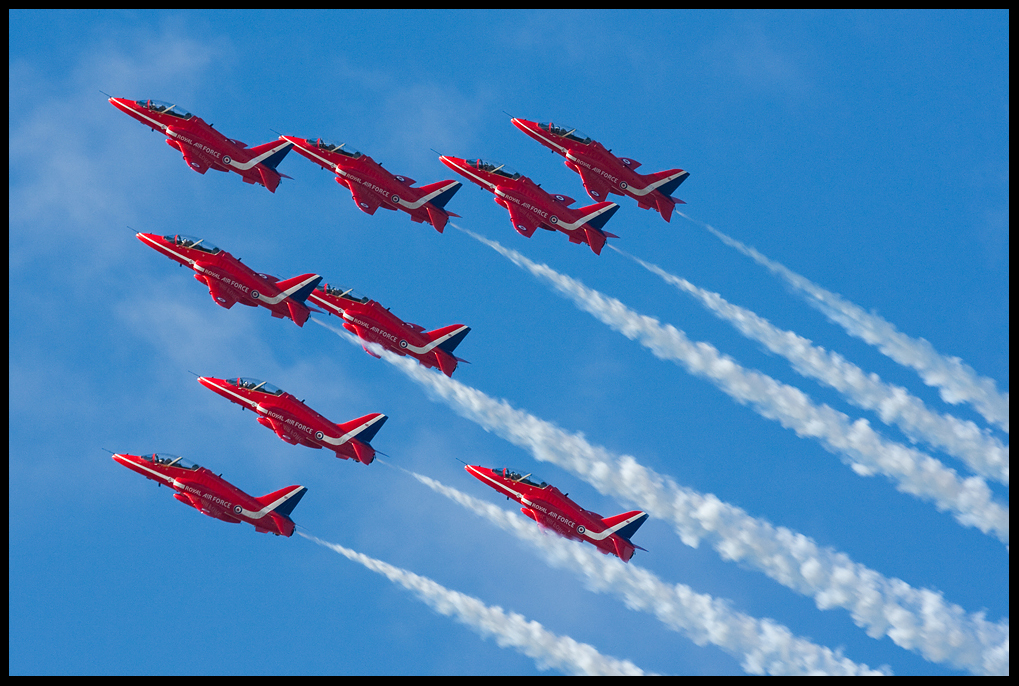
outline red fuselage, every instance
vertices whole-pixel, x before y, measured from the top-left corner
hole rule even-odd
[[[603,519],[599,514],[586,510],[575,503],[553,486],[532,479],[530,474],[524,475],[505,469],[494,469],[469,465],[465,468],[470,474],[500,493],[520,503],[524,514],[534,520],[543,528],[553,530],[561,536],[594,544],[603,553],[616,555],[626,563],[630,560],[636,547],[628,540],[649,516],[644,512],[634,511]]]
[[[285,157],[291,146],[288,142],[277,141],[250,148],[240,141],[229,139],[198,117],[177,106],[153,100],[134,100],[110,97],[109,101],[113,106],[154,130],[165,134],[168,145],[181,153],[185,161],[194,171],[204,175],[210,168],[217,171],[231,171],[239,174],[246,183],[262,185],[272,192],[279,186],[281,176],[276,170],[277,164]]]
[[[313,274],[305,274],[282,282],[268,275],[256,273],[230,254],[202,240],[178,235],[165,237],[154,234],[138,233],[137,237],[145,244],[183,265],[192,269],[197,280],[208,288],[213,299],[218,305],[228,309],[237,303],[251,307],[260,306],[269,309],[274,317],[291,319],[301,327],[307,321],[310,311],[303,301],[321,280],[320,276]]]
[[[478,159],[471,160],[441,155],[440,160],[448,167],[495,195],[495,202],[507,210],[514,228],[524,236],[530,237],[537,228],[564,232],[572,243],[587,243],[596,254],[600,254],[607,237],[614,236],[602,230],[603,225],[619,209],[617,204],[609,202],[600,202],[586,207],[574,209],[568,207],[575,201],[565,196],[549,194],[528,178],[510,170],[502,165]]]
[[[450,216],[458,216],[444,209],[445,205],[461,186],[459,182],[448,180],[417,188],[413,187],[414,180],[390,173],[370,157],[352,149],[319,139],[306,139],[289,136],[280,136],[281,140],[291,143],[299,154],[335,174],[337,182],[349,189],[358,208],[371,216],[379,208],[404,211],[417,223],[430,222],[441,234]]]
[[[611,194],[625,195],[637,200],[639,207],[646,209],[657,209],[665,220],[669,222],[675,204],[684,202],[671,197],[672,193],[690,174],[679,168],[648,175],[635,173],[640,163],[628,158],[618,158],[599,143],[571,128],[514,118],[512,122],[517,128],[552,151],[565,157],[566,166],[580,175],[586,190],[594,200],[603,201]]]
[[[369,442],[388,418],[383,414],[375,413],[341,424],[334,424],[290,394],[260,380],[242,378],[222,379],[207,377],[198,377],[199,383],[241,407],[255,412],[259,423],[271,429],[284,441],[294,445],[298,444],[317,449],[325,448],[334,451],[338,458],[355,460],[367,465],[375,459],[375,451]]]
[[[114,461],[158,483],[170,486],[175,492],[174,498],[211,517],[232,523],[246,522],[255,526],[256,531],[289,537],[293,534],[295,526],[289,515],[307,489],[301,486],[291,486],[259,498],[252,497],[210,471],[174,456],[157,454],[143,455],[113,454]]]
[[[452,352],[471,329],[464,325],[451,325],[428,333],[420,326],[404,322],[374,300],[354,297],[338,289],[331,289],[327,285],[313,291],[309,297],[310,301],[344,320],[344,328],[356,335],[364,342],[377,344],[394,353],[413,357],[426,367],[439,369],[449,377],[458,366],[458,359]],[[369,348],[365,347],[367,353],[374,355]]]

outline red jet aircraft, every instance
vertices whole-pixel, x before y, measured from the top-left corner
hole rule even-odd
[[[579,506],[554,487],[527,474],[523,474],[506,468],[496,469],[467,465],[466,469],[469,473],[502,494],[524,505],[521,511],[544,529],[551,529],[563,537],[592,543],[603,553],[616,555],[626,563],[631,559],[636,549],[645,550],[629,540],[649,516],[645,512],[633,511],[606,518]]]
[[[284,441],[293,445],[301,444],[316,449],[326,448],[335,452],[338,458],[356,460],[366,465],[371,464],[375,457],[375,451],[370,442],[388,418],[383,414],[375,413],[341,424],[335,424],[311,409],[295,397],[270,384],[256,379],[244,378],[219,379],[208,377],[198,377],[200,384],[244,408],[256,412],[258,423],[271,429]]]
[[[176,491],[174,498],[213,518],[232,523],[246,522],[255,526],[257,532],[291,537],[296,526],[289,516],[307,491],[305,487],[297,485],[287,487],[265,496],[255,498],[245,493],[207,469],[194,464],[177,456],[162,454],[143,455],[113,454],[114,461],[160,484],[166,484]]]
[[[444,209],[446,204],[463,184],[452,180],[442,181],[418,188],[413,188],[414,180],[390,173],[370,157],[342,143],[338,144],[320,138],[315,140],[281,135],[282,140],[294,145],[296,152],[335,174],[337,182],[349,188],[356,205],[364,212],[372,216],[379,207],[390,210],[401,210],[408,213],[413,221],[419,223],[427,221],[433,225],[438,232],[442,233],[450,216],[459,216]]]
[[[664,219],[669,223],[675,204],[686,204],[681,200],[671,197],[672,193],[690,174],[679,168],[646,175],[637,174],[635,170],[642,165],[631,159],[617,157],[599,143],[571,127],[512,118],[512,123],[520,130],[546,147],[566,158],[565,165],[580,175],[587,192],[595,200],[606,200],[610,193],[629,196],[637,200],[640,207],[644,209],[656,208]]]
[[[587,243],[596,254],[600,254],[607,237],[617,237],[601,228],[618,209],[618,205],[611,202],[601,202],[578,209],[569,209],[574,199],[561,195],[552,195],[544,191],[530,179],[501,164],[487,162],[479,159],[469,160],[441,155],[440,160],[447,166],[495,195],[495,202],[508,210],[513,227],[521,234],[529,238],[538,227],[551,231],[559,230],[565,233],[573,243]]]
[[[311,312],[304,301],[322,279],[320,275],[306,274],[281,281],[270,275],[257,273],[241,263],[237,258],[202,239],[179,235],[161,236],[155,234],[137,233],[139,240],[181,264],[194,270],[196,280],[208,287],[213,300],[227,310],[237,303],[251,307],[262,306],[270,310],[274,318],[290,318],[301,328],[307,320]]]
[[[352,294],[352,289],[331,288],[327,284],[309,294],[309,300],[344,320],[343,327],[367,343],[375,343],[394,353],[412,356],[428,368],[437,368],[450,377],[461,359],[452,354],[469,332],[470,328],[464,325],[450,325],[427,333],[420,325],[405,322],[375,301]],[[366,352],[378,358],[367,346],[363,345]]]
[[[165,134],[167,145],[180,151],[186,163],[197,172],[204,175],[209,169],[223,172],[232,171],[238,173],[246,183],[262,185],[272,192],[276,190],[282,176],[275,168],[292,147],[288,142],[274,141],[250,149],[239,140],[227,138],[200,118],[173,104],[152,100],[133,101],[129,99],[110,97],[109,101],[113,106],[146,125]]]

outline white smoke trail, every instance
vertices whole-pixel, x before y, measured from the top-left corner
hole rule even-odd
[[[914,369],[928,386],[938,388],[942,399],[949,404],[970,403],[987,421],[997,425],[1005,431],[1009,432],[1009,393],[999,393],[994,380],[980,376],[959,358],[942,356],[925,338],[914,339],[898,331],[893,325],[874,313],[869,313],[839,295],[826,290],[748,246],[726,235],[709,225],[677,212],[681,216],[705,228],[727,245],[736,249],[781,278],[831,321],[843,327],[849,334],[877,347],[885,355],[901,365]]]
[[[488,606],[478,599],[446,588],[432,580],[357,552],[298,531],[304,538],[328,548],[408,589],[440,614],[453,617],[483,636],[493,635],[499,647],[512,647],[536,661],[540,669],[553,668],[572,674],[583,675],[644,675],[643,671],[632,663],[603,655],[591,646],[548,631],[538,622],[528,620],[520,614],[506,612],[499,607]]]
[[[669,585],[651,572],[613,557],[604,555],[583,544],[542,533],[534,523],[496,506],[480,500],[419,474],[408,472],[418,481],[517,537],[541,549],[552,566],[568,569],[587,579],[591,590],[621,596],[628,608],[653,614],[668,627],[687,636],[698,645],[713,644],[739,660],[744,670],[752,674],[787,675],[878,675],[891,673],[886,669],[874,670],[848,659],[837,652],[796,636],[786,627],[770,619],[757,619],[733,610],[726,601],[695,592],[684,584]]]
[[[782,330],[750,310],[730,304],[718,294],[701,289],[688,281],[610,245],[612,249],[633,260],[678,289],[692,296],[715,315],[731,324],[744,335],[763,344],[771,351],[788,359],[799,373],[835,388],[854,404],[862,408],[876,411],[884,423],[898,425],[912,440],[921,440],[962,460],[977,473],[1009,485],[1009,449],[987,430],[982,430],[973,422],[933,412],[918,398],[908,393],[906,389],[883,382],[876,374],[868,374],[838,354],[813,345],[809,340],[789,331]]]
[[[995,500],[990,489],[981,477],[975,476],[962,480],[954,470],[920,451],[886,439],[873,430],[864,418],[852,422],[848,416],[825,405],[818,406],[801,390],[781,383],[762,373],[746,369],[705,342],[694,343],[676,328],[635,312],[616,299],[610,298],[543,264],[534,263],[516,251],[460,227],[455,227],[492,248],[535,276],[547,282],[581,308],[631,339],[636,340],[658,357],[679,363],[690,373],[707,379],[740,403],[751,405],[758,414],[776,420],[802,437],[814,437],[827,449],[842,456],[857,474],[867,477],[879,472],[891,478],[899,490],[933,502],[939,510],[950,510],[958,522],[995,536],[1005,544],[1009,542],[1009,507]]]
[[[777,582],[813,599],[821,610],[841,607],[849,611],[855,623],[875,639],[886,635],[899,646],[917,652],[929,661],[947,664],[981,674],[1008,674],[1009,661],[1009,620],[995,623],[986,620],[983,612],[968,615],[962,607],[946,602],[939,591],[913,588],[900,579],[888,578],[854,561],[846,554],[818,546],[811,538],[752,516],[715,496],[677,485],[674,481],[639,464],[631,455],[618,456],[587,442],[582,435],[573,434],[441,374],[428,372],[413,360],[396,355],[375,344],[368,344],[373,351],[464,417],[531,453],[535,459],[559,466],[591,484],[602,493],[637,505],[651,516],[672,523],[683,542],[694,548],[704,539],[724,558],[758,569]],[[345,331],[313,318],[316,323],[330,330],[357,347],[363,343]]]

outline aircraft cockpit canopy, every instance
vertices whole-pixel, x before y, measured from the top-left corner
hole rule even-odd
[[[189,470],[197,470],[199,466],[179,456],[170,454],[154,453],[154,454],[142,456],[145,459],[157,465],[166,466],[172,466]]]
[[[529,472],[511,468],[504,468],[493,470],[497,473],[514,482],[521,483],[539,488],[544,488],[549,485],[543,480]]]
[[[359,303],[367,303],[370,299],[367,297],[363,297],[358,294],[353,292],[353,289],[345,289],[341,287],[334,287],[326,283],[323,287],[326,293],[335,297],[340,297],[346,300]]]
[[[163,236],[166,240],[171,242],[176,246],[184,248],[199,250],[214,255],[221,251],[219,248],[204,240],[199,238],[181,235],[174,235],[172,236]]]
[[[467,164],[480,170],[499,175],[514,180],[522,176],[513,169],[503,164],[486,161],[479,159],[467,160]]]
[[[169,115],[186,120],[190,119],[193,115],[189,112],[178,106],[170,103],[154,100],[138,100],[137,104],[159,114],[164,114]]]
[[[273,385],[261,380],[250,378],[237,378],[235,379],[226,379],[227,382],[238,387],[238,388],[250,391],[256,391],[276,396],[281,395],[283,391]]]
[[[349,146],[345,143],[336,143],[320,138],[314,141],[309,139],[308,142],[323,150],[344,155],[351,158],[356,159],[362,156],[361,152]]]
[[[541,123],[538,125],[554,134],[570,139],[583,144],[589,144],[592,140],[590,137],[576,129],[566,125],[559,125],[550,122],[546,123]]]

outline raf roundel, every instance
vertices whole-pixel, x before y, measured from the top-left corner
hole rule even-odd
[[[586,527],[583,525],[579,525],[577,528],[577,532],[583,535],[586,531]]]
[[[316,440],[322,440],[324,437],[324,433],[321,431],[317,431],[315,435]]]
[[[400,340],[399,342],[399,346],[404,349],[408,348],[408,344],[406,340]]]
[[[224,155],[222,159],[224,163],[228,165],[232,163],[232,158],[228,155]]]
[[[251,297],[256,300],[259,299],[260,295],[259,291],[255,290],[251,290]]]
[[[232,508],[235,514],[239,514],[242,512],[242,508],[240,505],[236,505]]]

